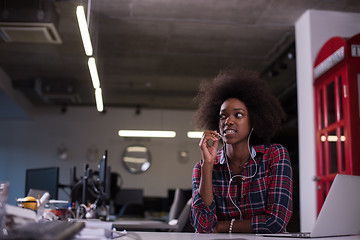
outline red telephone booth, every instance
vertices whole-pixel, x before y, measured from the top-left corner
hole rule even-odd
[[[314,68],[315,111],[316,151],[316,175],[315,179],[317,182],[317,207],[319,212],[335,176],[338,173],[354,175],[360,175],[360,99],[359,95],[360,91],[360,33],[348,39],[338,37],[333,37],[326,42],[319,52],[315,61]]]

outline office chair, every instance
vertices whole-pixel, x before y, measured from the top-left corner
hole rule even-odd
[[[179,217],[181,212],[186,204],[186,200],[184,191],[179,188],[178,187],[175,191],[174,195],[174,199],[171,205],[168,216],[168,221],[169,221],[180,218]]]
[[[190,222],[190,215],[192,200],[192,198],[190,198],[186,203],[181,212],[177,220],[177,224],[176,222],[177,228],[174,230],[170,230],[173,232],[193,232],[195,231]]]

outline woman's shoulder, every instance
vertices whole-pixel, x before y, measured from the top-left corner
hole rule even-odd
[[[287,148],[281,144],[275,143],[271,143],[273,144],[269,144],[259,145],[257,149],[261,152],[262,156],[261,158],[267,162],[273,164],[277,162],[284,162],[290,161],[290,157]],[[257,148],[255,147],[254,147],[255,149]]]
[[[287,148],[281,144],[277,143],[272,143],[270,144],[265,144],[254,146],[255,150],[258,152],[266,153],[269,152],[279,151],[283,151],[287,152]]]
[[[277,143],[271,143],[273,144],[269,144],[269,148],[277,151],[287,151],[287,149],[284,145]]]

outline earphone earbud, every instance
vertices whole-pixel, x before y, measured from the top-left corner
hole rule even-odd
[[[252,146],[251,149],[251,154],[250,155],[252,159],[254,159],[256,155],[256,151],[255,150]]]
[[[256,152],[254,148],[252,147],[251,146],[251,153],[249,148],[249,152],[252,159],[254,159],[256,155]],[[251,128],[248,139],[248,149],[249,147],[249,140],[252,133],[254,129],[255,128]]]

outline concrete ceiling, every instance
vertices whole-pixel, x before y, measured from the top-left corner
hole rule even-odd
[[[222,68],[232,64],[255,70],[262,74],[274,92],[282,101],[287,112],[296,115],[296,76],[295,61],[287,57],[289,52],[294,54],[294,23],[307,9],[328,10],[351,12],[360,12],[360,1],[355,0],[164,0],[92,0],[90,6],[90,31],[102,89],[105,107],[157,108],[162,109],[195,109],[196,105],[193,101],[201,81],[213,78]],[[58,15],[57,31],[61,39],[61,44],[25,42],[7,42],[0,39],[0,66],[10,78],[15,89],[20,91],[36,106],[54,106],[58,107],[75,105],[84,106],[95,106],[94,92],[87,64],[88,57],[85,55],[75,14],[76,6],[81,3],[88,7],[88,1],[67,1],[50,1]],[[28,21],[24,16],[34,15],[39,16],[39,10],[32,10],[23,2],[20,9],[27,12],[17,12],[11,8],[11,4],[20,0],[1,0],[1,22],[11,21],[9,17],[16,15],[20,22]],[[31,2],[45,9],[45,16],[48,11],[44,7],[49,0],[26,0],[27,4]],[[275,70],[274,74],[269,74],[269,70]]]

